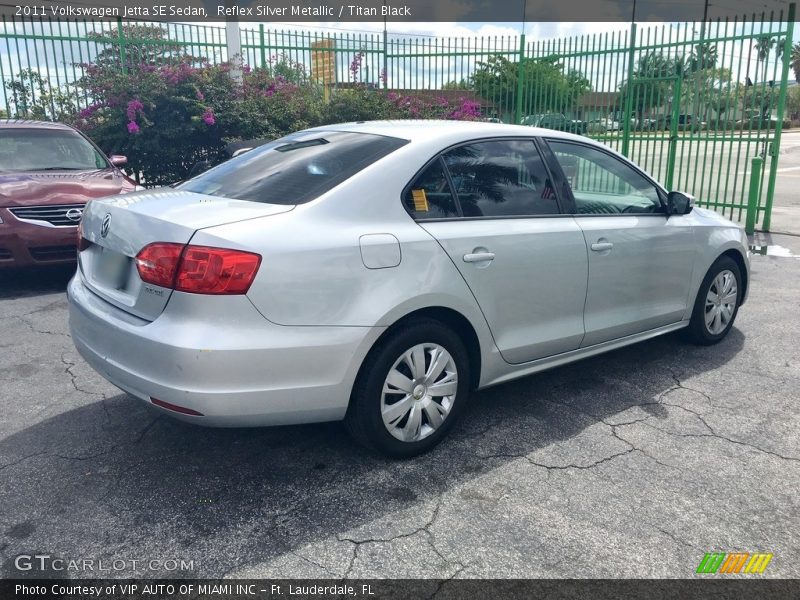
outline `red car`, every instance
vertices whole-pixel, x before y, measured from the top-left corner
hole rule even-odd
[[[113,156],[109,159],[84,135],[67,125],[48,122],[14,120],[0,121],[0,268],[73,262],[76,256],[77,228],[85,205],[91,199],[133,191],[137,185],[117,168],[127,162],[125,156]]]

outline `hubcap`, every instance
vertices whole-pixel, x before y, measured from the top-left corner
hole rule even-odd
[[[404,442],[414,442],[422,440],[436,431],[450,414],[458,387],[458,372],[454,361],[446,349],[436,343],[423,343],[410,348],[397,359],[389,371],[384,383],[381,400],[381,412],[384,425],[392,436]]]
[[[724,331],[730,323],[734,313],[738,297],[736,278],[731,270],[723,270],[713,280],[708,291],[705,304],[705,324],[708,331],[713,335],[717,335]]]

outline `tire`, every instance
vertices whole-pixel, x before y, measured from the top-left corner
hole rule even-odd
[[[734,323],[742,297],[742,276],[738,264],[731,258],[727,256],[722,256],[713,263],[702,282],[695,301],[690,323],[685,332],[689,341],[698,345],[711,345],[719,342],[726,337]],[[723,290],[728,289],[727,294],[722,294],[718,302],[714,303],[713,293],[721,286]],[[729,279],[725,277],[727,273],[735,284],[735,291],[726,287]],[[726,297],[735,303],[732,307],[725,301]],[[719,315],[714,318],[713,313]]]
[[[428,318],[414,320],[402,325],[372,349],[365,360],[353,390],[344,424],[355,441],[371,449],[395,458],[409,458],[430,450],[444,438],[465,407],[470,390],[470,367],[468,353],[460,337],[441,322]],[[435,356],[443,370],[429,381],[424,374],[433,375],[432,368]],[[435,386],[440,393],[455,389],[455,394],[438,396],[427,389]],[[417,377],[414,377],[416,357],[418,364],[420,356],[424,356],[424,371],[416,368]],[[394,406],[399,407],[395,412],[387,412],[388,424],[384,422],[383,413]],[[404,386],[404,390],[387,382],[391,370],[394,383]],[[437,424],[437,415],[444,418]],[[403,436],[409,439],[400,439],[396,436]],[[391,390],[387,395],[385,389]]]

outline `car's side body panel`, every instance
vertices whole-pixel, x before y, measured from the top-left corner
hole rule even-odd
[[[201,421],[213,425],[258,425],[342,419],[357,375],[366,356],[386,330],[417,310],[444,308],[462,315],[472,327],[481,352],[478,387],[493,385],[687,326],[694,298],[708,267],[727,249],[742,253],[746,268],[746,247],[739,227],[702,208],[682,216],[557,216],[465,219],[416,222],[402,205],[402,191],[432,158],[453,145],[479,139],[553,137],[553,131],[491,124],[365,124],[318,127],[406,137],[412,142],[372,164],[320,197],[282,212],[269,210],[262,204],[240,220],[200,220],[188,243],[260,253],[262,262],[246,296],[213,297],[173,291],[160,315],[136,315],[93,294],[80,272],[70,284],[71,326],[76,345],[88,362],[115,384],[146,400],[152,396],[179,406],[189,406],[209,417]],[[491,264],[464,263],[463,256],[484,248],[496,254]],[[595,237],[614,237],[614,248],[607,256],[589,250]],[[169,221],[171,192],[164,192],[163,218]],[[554,134],[561,138],[595,144],[571,134]],[[88,224],[98,226],[92,210]],[[197,209],[214,209],[215,201]]]
[[[681,320],[684,316],[695,258],[693,239],[693,228],[684,216],[655,215],[577,216],[576,220],[584,232],[589,250],[589,278],[585,312],[586,335],[581,346],[589,346],[671,324]],[[603,244],[611,244],[609,250],[596,250]]]
[[[571,216],[434,221],[422,222],[422,227],[438,240],[462,275],[479,303],[493,333],[495,341],[503,357],[510,363],[521,363],[579,348],[584,335],[583,314],[587,288],[587,253],[582,231]],[[480,252],[492,253],[495,258],[485,262],[465,262],[464,256]]]

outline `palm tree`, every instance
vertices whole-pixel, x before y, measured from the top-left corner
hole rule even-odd
[[[780,60],[783,55],[784,47],[784,38],[773,38],[770,34],[765,34],[758,37],[754,46],[757,51],[757,60],[762,63],[764,67],[763,81],[766,81],[767,77],[768,60],[774,46],[776,60]]]
[[[795,78],[798,83],[800,83],[800,42],[793,44],[790,60],[790,65],[794,73]]]

